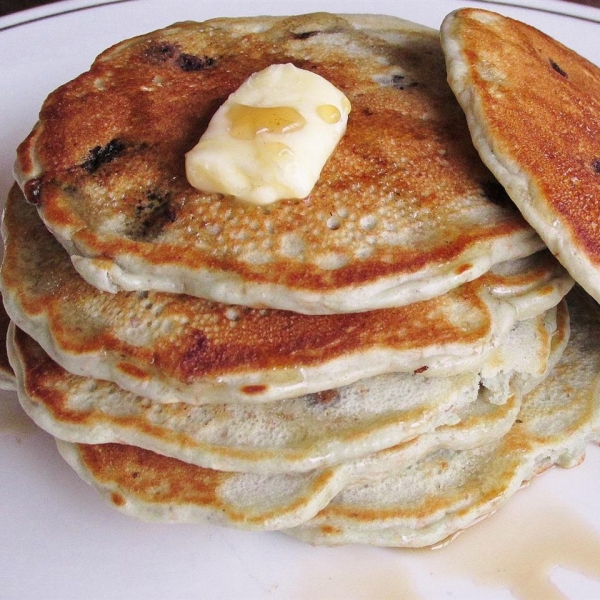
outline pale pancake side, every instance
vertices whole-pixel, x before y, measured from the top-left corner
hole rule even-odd
[[[42,107],[39,123],[19,149],[16,174],[23,191],[38,207],[44,222],[71,254],[76,268],[90,282],[103,290],[158,290],[195,295],[231,304],[286,309],[304,313],[354,312],[407,304],[434,297],[486,272],[494,264],[528,255],[544,246],[516,211],[473,149],[464,117],[447,84],[443,57],[437,32],[392,17],[336,16],[323,13],[293,17],[262,17],[182,23],[121,43],[103,53],[86,73],[52,93]],[[252,73],[274,63],[291,63],[322,75],[347,95],[353,106],[348,129],[310,195],[305,200],[285,200],[264,208],[193,190],[184,177],[184,154],[195,144],[217,107]]]
[[[6,336],[10,320],[1,301],[1,295],[0,298],[0,389],[9,390],[16,390],[16,382],[14,373],[8,359],[7,350],[7,343]]]
[[[74,270],[66,253],[49,232],[15,186],[8,197],[3,226],[6,253],[1,273],[6,308],[17,325],[32,335],[61,366],[76,374],[113,381],[125,389],[159,402],[183,401],[189,404],[272,401],[321,391],[387,372],[424,372],[426,376],[445,376],[478,368],[518,319],[530,318],[557,304],[574,282],[549,252],[495,266],[489,273],[442,296],[404,307],[341,315],[301,315],[286,311],[250,309],[218,304],[190,296],[157,292],[113,294],[102,292],[85,282]]]
[[[289,473],[274,475],[222,472],[200,468],[135,447],[113,444],[91,445],[57,441],[61,454],[80,476],[122,512],[148,520],[164,522],[193,522],[204,521],[237,527],[257,529],[278,529],[296,526],[310,518],[344,489],[378,480],[406,468],[439,449],[466,450],[498,439],[509,431],[521,406],[520,393],[512,394],[504,405],[492,404],[485,399],[486,393],[480,393],[478,400],[457,411],[458,423],[444,426],[404,443],[353,461],[331,467],[299,474]],[[568,315],[564,304],[559,309],[558,328],[552,339],[552,354],[547,366],[550,371],[561,356],[569,334]]]
[[[273,530],[295,527],[313,517],[347,486],[362,484],[406,467],[440,448],[471,448],[499,438],[509,430],[519,410],[521,396],[514,394],[505,405],[493,405],[481,399],[461,410],[461,422],[455,425],[447,425],[407,442],[354,461],[301,473],[264,474],[220,471],[200,467],[133,446],[112,443],[100,444],[75,443],[57,439],[57,445],[62,456],[86,482],[91,485],[116,508],[128,514],[148,521],[186,523],[206,522],[244,529]]]
[[[571,50],[526,24],[480,9],[463,9],[450,14],[442,25],[442,42],[446,57],[449,82],[467,116],[474,144],[483,160],[506,189],[524,216],[570,273],[596,300],[600,301],[600,234],[597,227],[600,212],[600,69]]]
[[[573,467],[583,460],[587,443],[600,440],[600,355],[596,333],[600,324],[600,315],[597,306],[591,307],[570,296],[572,336],[560,361],[544,382],[524,397],[520,412],[510,432],[498,441],[476,449],[459,452],[441,451],[390,477],[342,492],[315,518],[289,533],[303,540],[318,544],[364,543],[373,545],[418,547],[436,544],[470,526],[499,508],[535,475],[543,472],[552,466]]]
[[[457,420],[457,411],[476,400],[482,393],[490,403],[503,403],[516,391],[543,376],[550,362],[556,330],[564,337],[564,328],[554,309],[546,314],[518,324],[503,342],[511,351],[495,353],[486,366],[486,378],[475,372],[444,378],[427,378],[420,374],[383,375],[334,390],[290,400],[257,405],[228,404],[195,406],[180,403],[160,404],[124,391],[112,383],[72,375],[53,362],[35,342],[21,331],[13,331],[9,345],[10,359],[17,376],[19,398],[26,412],[42,427],[57,437],[70,441],[89,443],[122,442],[138,446],[202,466],[216,469],[263,473],[306,471],[355,459],[403,442]],[[494,383],[497,379],[508,384]]]

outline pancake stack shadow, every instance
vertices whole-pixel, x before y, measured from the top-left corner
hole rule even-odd
[[[512,203],[522,186],[488,170],[475,150],[464,114],[446,80],[446,64],[463,30],[441,45],[438,32],[393,17],[316,14],[296,17],[259,17],[180,24],[119,44],[102,54],[89,71],[49,95],[37,125],[18,150],[17,182],[9,194],[3,220],[5,255],[1,274],[3,301],[10,320],[6,344],[20,403],[33,420],[56,438],[61,456],[118,510],[155,522],[205,522],[256,530],[278,530],[314,544],[356,543],[413,547],[438,544],[495,510],[532,477],[555,464],[568,468],[583,460],[586,444],[600,436],[600,406],[596,389],[600,358],[593,339],[599,316],[596,303],[579,288],[564,300],[575,282]],[[190,187],[182,163],[218,106],[252,73],[270,64],[290,62],[322,75],[343,91],[353,104],[347,131],[308,198],[255,206]],[[446,23],[471,18],[521,27],[483,10],[450,14]]]

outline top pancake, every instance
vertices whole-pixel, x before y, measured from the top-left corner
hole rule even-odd
[[[506,189],[525,217],[571,274],[596,300],[600,301],[600,232],[597,227],[600,213],[600,69],[539,31],[525,24],[483,10],[465,9],[449,14],[442,26],[442,42],[447,61],[449,82],[467,115],[474,143],[484,161]]]
[[[183,23],[118,44],[98,57],[91,70],[52,93],[42,108],[38,125],[18,150],[17,177],[28,198],[36,203],[47,226],[71,254],[75,267],[89,282],[104,290],[157,290],[190,294],[232,304],[280,308],[312,314],[360,311],[406,304],[438,295],[487,271],[495,263],[528,255],[541,248],[541,241],[520,217],[474,151],[462,113],[446,82],[444,59],[436,32],[392,17],[315,15],[285,18],[218,19],[204,23]],[[249,75],[271,64],[289,62],[322,75],[347,95],[353,107],[346,133],[310,195],[305,200],[285,200],[266,207],[251,206],[221,195],[206,195],[189,186],[184,173],[184,154],[194,146],[216,109]]]

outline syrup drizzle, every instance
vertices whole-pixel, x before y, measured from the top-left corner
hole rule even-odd
[[[556,567],[561,567],[597,581],[600,592],[600,532],[595,530],[571,509],[561,506],[557,501],[525,490],[520,492],[496,513],[458,536],[451,544],[437,551],[417,551],[418,563],[433,575],[444,579],[461,577],[485,588],[507,588],[518,600],[563,600],[567,598],[553,582],[550,577]]]

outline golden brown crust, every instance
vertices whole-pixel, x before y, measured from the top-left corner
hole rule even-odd
[[[389,279],[388,288],[416,274],[442,268],[461,269],[470,254],[487,256],[501,251],[490,246],[513,239],[515,248],[532,234],[513,209],[494,205],[499,198],[489,173],[476,158],[463,118],[446,84],[441,49],[434,33],[405,30],[391,17],[388,30],[355,29],[361,21],[322,14],[291,18],[258,18],[181,24],[120,44],[102,54],[88,72],[50,94],[40,114],[40,124],[18,150],[23,189],[39,207],[44,220],[72,254],[106,259],[154,274],[158,268],[229,273],[245,284],[280,285],[291,292],[326,294]],[[347,94],[353,105],[348,130],[307,200],[283,201],[268,207],[249,206],[228,198],[202,195],[185,181],[183,154],[195,144],[215,110],[250,74],[271,64],[289,62],[319,73]]]
[[[203,468],[130,445],[109,443],[105,444],[77,444],[77,451],[82,464],[99,487],[117,490],[107,494],[111,502],[121,510],[136,512],[138,504],[159,507],[168,506],[170,511],[188,507],[205,510],[210,520],[210,513],[221,512],[220,519],[235,527],[269,529],[281,527],[277,522],[286,518],[288,514],[299,513],[311,503],[312,495],[321,491],[332,477],[332,471],[324,468],[319,475],[312,477],[301,494],[286,504],[279,505],[275,501],[273,505],[237,506],[227,496],[226,486],[240,474]],[[133,504],[131,510],[127,504]]]
[[[17,328],[13,328],[10,347],[19,383],[19,398],[24,409],[38,425],[56,437],[74,442],[95,443],[119,442],[134,445],[204,467],[222,470],[261,473],[305,472],[361,457],[369,453],[404,442],[452,421],[456,412],[478,400],[480,376],[476,373],[461,374],[452,378],[425,378],[408,374],[364,380],[328,394],[316,394],[261,406],[223,404],[197,407],[184,403],[161,404],[126,392],[109,382],[73,375],[54,362],[33,339]],[[508,389],[493,396],[502,404],[508,394]]]
[[[585,59],[543,33],[523,23],[480,9],[462,9],[449,15],[442,29],[442,39],[448,62],[449,80],[469,118],[475,144],[486,163],[507,189],[520,210],[571,274],[595,296],[600,299],[600,154],[600,69]]]

